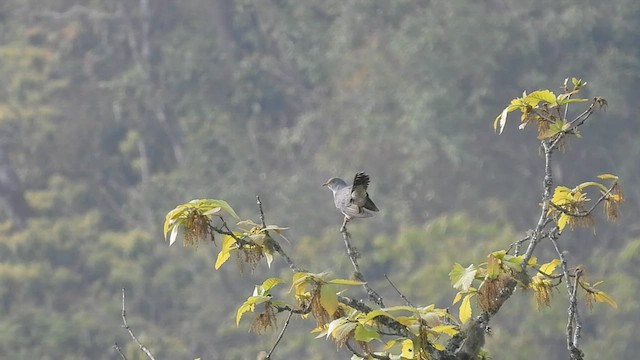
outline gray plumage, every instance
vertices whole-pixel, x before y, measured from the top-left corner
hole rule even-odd
[[[373,216],[370,211],[378,212],[379,210],[369,196],[367,190],[370,180],[368,175],[363,172],[360,172],[355,175],[354,180],[352,185],[348,185],[345,181],[339,178],[332,178],[322,185],[327,187],[332,191],[336,208],[340,210],[345,216],[349,220],[353,218],[364,218]]]

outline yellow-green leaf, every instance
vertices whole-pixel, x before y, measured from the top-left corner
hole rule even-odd
[[[567,225],[569,219],[569,215],[562,213],[559,218],[557,224],[558,227],[561,232]]]
[[[454,298],[452,304],[455,304],[462,299],[463,291],[462,293],[461,291],[457,293]]]
[[[463,268],[459,263],[455,263],[453,268],[449,274],[453,287],[458,290],[467,291],[471,285],[475,277],[477,270],[473,264],[469,265],[467,268]]]
[[[363,322],[365,323],[370,321],[374,319],[375,317],[380,316],[385,316],[395,320],[395,318],[385,311],[383,310],[377,309],[368,313],[362,321]]]
[[[327,283],[339,285],[344,285],[357,286],[366,284],[366,282],[356,281],[358,280],[342,279],[335,279],[327,281]]]
[[[337,295],[334,286],[327,284],[321,285],[320,294],[320,302],[322,306],[327,312],[331,317],[335,313],[338,308],[338,304],[339,304]]]
[[[549,104],[555,104],[557,99],[555,94],[548,90],[539,90],[533,92],[524,98],[523,101],[528,104],[532,106],[537,106],[539,102],[543,101]]]
[[[229,235],[225,235],[223,239],[221,250],[218,254],[217,259],[215,265],[216,270],[220,268],[230,257],[230,252],[235,249],[235,245],[236,243],[233,237]]]
[[[262,289],[266,292],[267,292],[274,287],[279,284],[284,282],[285,281],[279,278],[267,278],[261,285]]]
[[[593,294],[594,301],[601,302],[609,304],[612,308],[617,309],[618,307],[617,303],[612,299],[609,295],[602,291],[598,291]]]
[[[455,325],[437,325],[439,326],[432,327],[430,330],[440,333],[443,333],[449,336],[453,336],[458,333],[458,330],[457,330]]]
[[[254,304],[250,304],[246,302],[237,310],[236,317],[236,324],[238,327],[240,321],[243,314],[249,311],[253,311],[255,306]]]
[[[544,264],[540,267],[540,272],[545,273],[543,274],[551,275],[557,266],[558,265],[560,264],[560,260],[558,259],[553,259],[551,262]]]
[[[369,342],[373,340],[380,340],[380,334],[373,327],[361,324],[357,324],[355,331],[354,338],[358,341]]]
[[[414,346],[413,341],[409,339],[406,339],[402,341],[402,349],[401,356],[407,359],[413,359],[414,357]]]
[[[605,179],[618,180],[618,176],[611,174],[610,174],[606,173],[608,174],[603,174],[596,176],[601,179]]]
[[[471,297],[475,294],[468,294],[463,298],[459,311],[459,316],[461,323],[465,323],[471,318],[472,312],[471,303],[470,301]]]
[[[501,270],[500,263],[499,259],[492,254],[490,254],[487,258],[487,274],[488,278],[493,280],[494,279],[500,274]]]

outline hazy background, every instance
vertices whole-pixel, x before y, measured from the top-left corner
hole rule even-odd
[[[632,359],[638,354],[640,229],[637,223],[639,205],[640,149],[637,85],[640,79],[640,3],[636,0],[594,1],[588,0],[542,1],[294,0],[3,0],[0,4],[0,197],[0,357],[14,359],[119,359],[111,347],[116,340],[133,360],[143,358],[120,325],[120,288],[127,287],[129,323],[159,359],[253,359],[259,350],[270,348],[277,334],[248,335],[249,318],[235,328],[235,309],[266,276],[291,275],[279,258],[272,270],[261,264],[256,275],[239,275],[233,262],[213,271],[217,247],[207,244],[198,249],[168,248],[161,235],[165,213],[179,203],[202,197],[227,199],[243,218],[258,219],[254,196],[261,195],[268,222],[290,227],[285,249],[301,267],[348,277],[351,271],[337,230],[341,221],[328,190],[319,186],[332,175],[351,180],[356,171],[365,170],[372,176],[371,195],[382,212],[351,227],[365,274],[389,305],[403,303],[382,279],[386,272],[414,303],[449,306],[454,293],[447,275],[454,262],[479,264],[487,252],[507,247],[536,222],[543,170],[533,129],[516,130],[517,115],[501,137],[494,134],[491,122],[512,97],[544,87],[557,91],[565,78],[575,76],[588,81],[585,97],[603,96],[610,108],[593,116],[583,130],[583,139],[569,141],[567,154],[558,154],[555,170],[557,182],[571,187],[605,172],[619,173],[627,198],[618,227],[598,222],[598,231],[580,230],[561,240],[573,264],[584,264],[588,281],[605,280],[602,288],[619,302],[617,312],[601,304],[583,312],[583,344],[589,358]],[[529,293],[514,296],[492,323],[494,336],[486,344],[495,359],[565,359],[566,291],[560,286],[551,308],[536,312]],[[290,331],[275,353],[278,359],[326,359],[350,357],[324,340],[313,340],[310,321],[296,321],[297,331]],[[541,243],[541,261],[552,259],[551,246]]]

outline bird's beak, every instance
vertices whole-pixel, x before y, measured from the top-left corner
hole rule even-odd
[[[324,187],[329,185],[329,183],[327,182],[321,185]]]

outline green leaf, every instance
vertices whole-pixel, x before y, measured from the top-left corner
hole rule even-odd
[[[476,295],[474,294],[469,294],[464,297],[459,310],[459,316],[461,323],[465,323],[471,318],[472,312],[471,304],[470,300],[473,295]]]
[[[327,284],[323,284],[320,289],[320,302],[322,306],[327,312],[331,317],[337,311],[339,302],[338,303],[338,299],[334,286]]]
[[[373,327],[361,324],[358,324],[355,330],[354,338],[358,341],[369,342],[373,340],[380,340],[380,334]]]
[[[455,263],[452,270],[449,274],[453,287],[458,290],[467,291],[470,287],[475,277],[477,270],[473,264],[469,265],[467,268],[463,268],[459,263]]]

